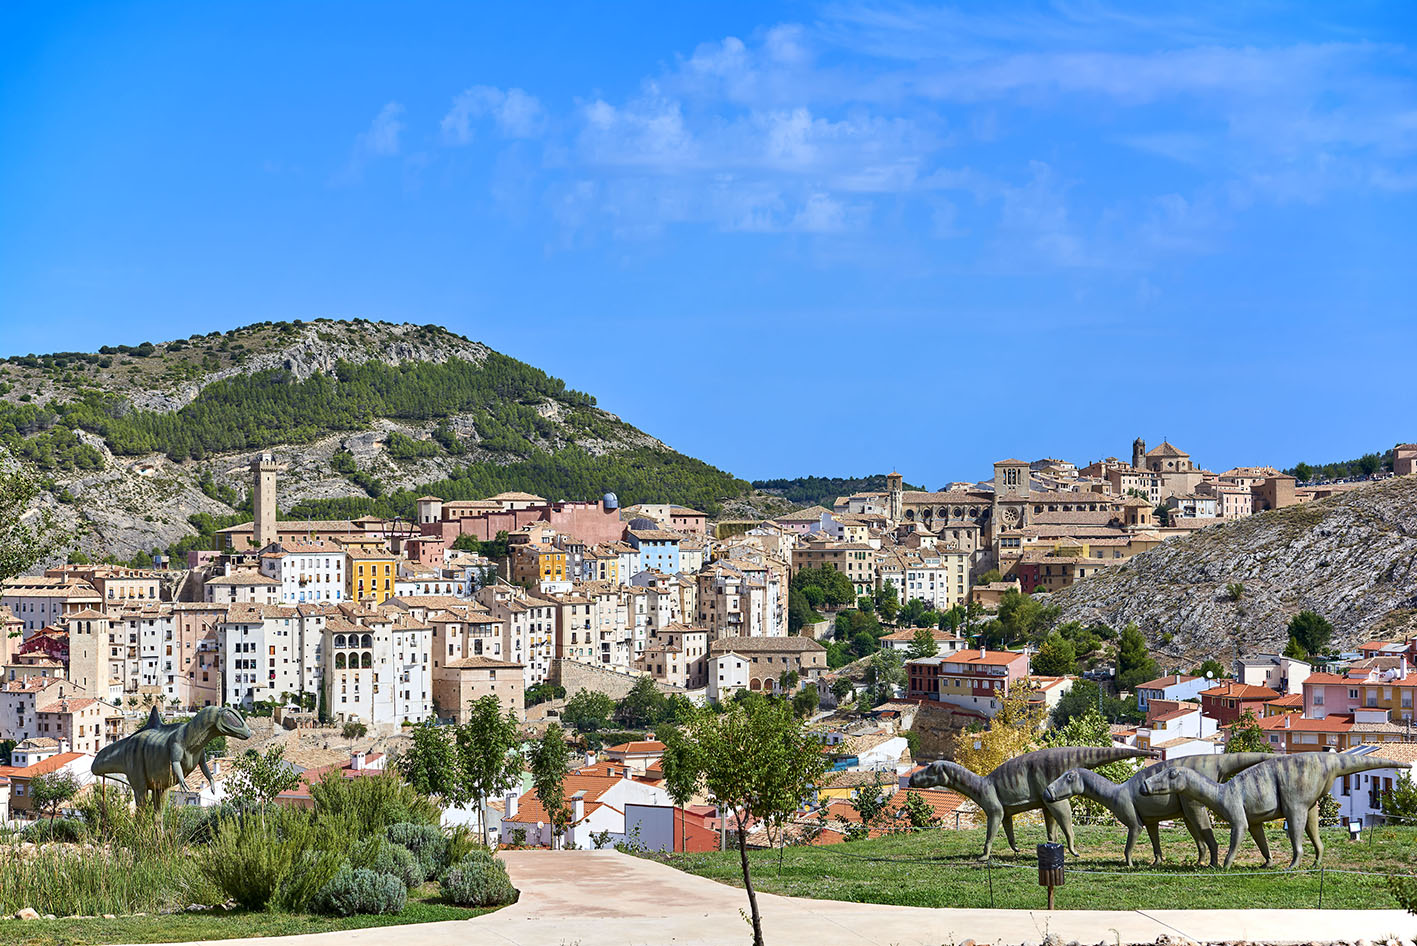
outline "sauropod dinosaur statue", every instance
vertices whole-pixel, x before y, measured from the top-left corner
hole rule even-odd
[[[161,808],[166,792],[175,784],[189,791],[185,778],[197,767],[211,783],[212,775],[207,763],[205,748],[219,734],[247,740],[252,734],[243,717],[236,709],[207,705],[183,723],[164,723],[155,706],[142,729],[101,749],[95,756],[91,769],[94,775],[124,775],[140,809],[151,795],[154,808]]]
[[[1321,863],[1324,847],[1319,833],[1317,804],[1322,795],[1329,791],[1336,776],[1383,768],[1400,768],[1406,764],[1371,756],[1361,757],[1322,752],[1309,752],[1272,758],[1241,772],[1222,785],[1194,770],[1181,767],[1166,768],[1143,779],[1143,794],[1181,793],[1204,804],[1231,825],[1230,844],[1222,866],[1230,868],[1243,831],[1247,827],[1264,859],[1264,866],[1271,866],[1271,857],[1263,828],[1266,821],[1287,818],[1287,833],[1293,850],[1289,870],[1298,864],[1302,851],[1302,833],[1306,833],[1315,849],[1315,864]]]
[[[1048,786],[1044,794],[1046,800],[1057,801],[1081,794],[1105,805],[1128,830],[1124,854],[1125,864],[1131,867],[1134,846],[1141,829],[1145,827],[1153,849],[1153,863],[1161,863],[1162,857],[1158,828],[1159,821],[1180,818],[1197,844],[1197,864],[1203,863],[1208,849],[1211,867],[1218,866],[1218,849],[1208,811],[1203,804],[1180,794],[1147,795],[1141,790],[1144,779],[1167,767],[1185,766],[1220,783],[1250,766],[1274,758],[1270,753],[1249,752],[1186,757],[1143,769],[1123,783],[1116,783],[1095,772],[1081,768],[1069,770]]]
[[[1044,798],[1046,787],[1069,769],[1091,767],[1123,759],[1151,756],[1147,751],[1126,747],[1048,747],[1027,753],[1004,762],[986,776],[981,776],[953,761],[935,762],[910,776],[910,787],[925,788],[942,786],[960,792],[975,801],[986,815],[986,836],[983,858],[991,857],[993,842],[1001,823],[1011,849],[1017,852],[1012,819],[1016,813],[1042,808],[1048,840],[1053,840],[1055,822],[1061,826],[1068,850],[1076,856],[1070,803],[1065,799],[1051,801]]]

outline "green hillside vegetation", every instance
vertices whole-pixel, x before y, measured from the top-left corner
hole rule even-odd
[[[1380,472],[1391,472],[1393,465],[1393,450],[1389,449],[1381,453],[1369,453],[1355,459],[1319,464],[1299,463],[1294,467],[1282,472],[1295,477],[1300,483],[1320,480],[1336,480],[1370,475]]]
[[[529,492],[555,499],[598,500],[606,490],[615,492],[623,507],[649,501],[677,503],[716,514],[721,498],[743,494],[748,484],[703,462],[672,451],[641,447],[619,453],[595,455],[573,445],[553,453],[535,449],[527,458],[504,463],[480,462],[457,469],[450,478],[385,493],[379,488],[377,496],[305,500],[284,513],[288,518],[345,519],[368,515],[413,517],[416,497],[429,493],[447,500],[481,499],[507,490]]]
[[[886,488],[886,474],[876,474],[871,476],[852,478],[809,476],[804,477],[757,480],[752,482],[752,488],[779,494],[794,504],[801,506],[822,505],[830,508],[836,498],[859,492],[884,492]],[[903,488],[910,490],[920,490],[924,487],[907,484]]]
[[[110,450],[117,455],[165,454],[173,461],[289,443],[307,443],[334,432],[367,429],[374,417],[422,421],[470,412],[478,413],[477,426],[483,449],[513,453],[529,449],[532,440],[548,439],[555,427],[532,406],[549,397],[573,409],[593,407],[593,397],[567,389],[562,381],[507,356],[492,353],[480,364],[468,362],[384,364],[338,362],[333,376],[317,375],[298,381],[288,371],[274,370],[214,382],[204,387],[194,400],[175,412],[133,411],[125,397],[89,389],[72,402],[53,404],[40,411],[11,408],[10,413],[23,413],[28,427],[57,426],[86,429],[102,436]],[[570,426],[593,435],[598,417],[580,417]],[[18,426],[18,421],[0,422],[0,430]]]

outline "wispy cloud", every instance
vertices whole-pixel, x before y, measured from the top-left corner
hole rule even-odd
[[[643,80],[635,94],[619,98],[594,95],[554,110],[523,89],[477,85],[456,96],[440,127],[445,143],[467,146],[485,123],[502,139],[535,140],[543,163],[518,165],[541,177],[542,203],[577,241],[600,229],[619,239],[643,238],[670,226],[700,224],[727,230],[859,235],[903,218],[901,208],[918,204],[925,209],[924,237],[944,240],[968,231],[1000,259],[1012,254],[1046,266],[1083,267],[1169,254],[1213,252],[1230,216],[1258,202],[1320,201],[1337,192],[1417,187],[1417,94],[1411,49],[1318,31],[1257,34],[1229,6],[1188,5],[1179,15],[1081,0],[998,12],[912,4],[837,3],[808,22],[770,25],[746,35],[708,39]],[[1139,179],[1124,193],[1073,152],[1107,147],[1113,167],[1131,160],[1171,161],[1190,169],[1185,187]],[[1035,129],[1050,122],[1067,124],[1072,142]],[[963,204],[944,195],[950,190],[973,196]]]
[[[355,183],[362,178],[365,166],[372,159],[397,156],[400,152],[400,137],[405,127],[402,118],[404,106],[397,102],[389,102],[383,106],[374,118],[367,129],[356,136],[349,158],[344,168],[334,176],[333,183],[344,185]]]
[[[536,97],[519,88],[503,89],[479,85],[465,90],[455,98],[452,107],[442,121],[441,128],[445,140],[453,144],[468,144],[475,136],[474,122],[486,118],[491,118],[500,134],[508,138],[534,138],[541,134],[545,127],[547,117],[544,108]]]

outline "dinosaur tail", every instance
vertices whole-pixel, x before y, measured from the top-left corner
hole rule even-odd
[[[1337,762],[1335,769],[1335,775],[1347,775],[1370,770],[1391,768],[1400,770],[1408,767],[1408,763],[1400,762],[1384,758],[1369,756],[1360,757],[1339,755],[1334,755]]]
[[[1144,750],[1126,746],[1094,747],[1082,746],[1084,747],[1068,747],[1071,753],[1076,753],[1075,761],[1070,761],[1068,768],[1076,767],[1089,769],[1098,765],[1129,758],[1154,758],[1154,753]]]

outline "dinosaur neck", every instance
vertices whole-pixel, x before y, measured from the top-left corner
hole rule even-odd
[[[952,779],[955,788],[976,800],[985,793],[987,783],[985,779],[961,765],[956,764],[950,770]]]
[[[1214,781],[1196,773],[1188,773],[1192,776],[1186,780],[1187,793],[1215,807],[1220,804],[1223,790],[1222,786]]]
[[[184,725],[180,740],[183,746],[190,751],[195,752],[201,750],[211,738],[215,723],[199,715]]]
[[[1089,769],[1079,769],[1078,773],[1089,795],[1106,802],[1116,802],[1121,792],[1120,786],[1101,775]]]

